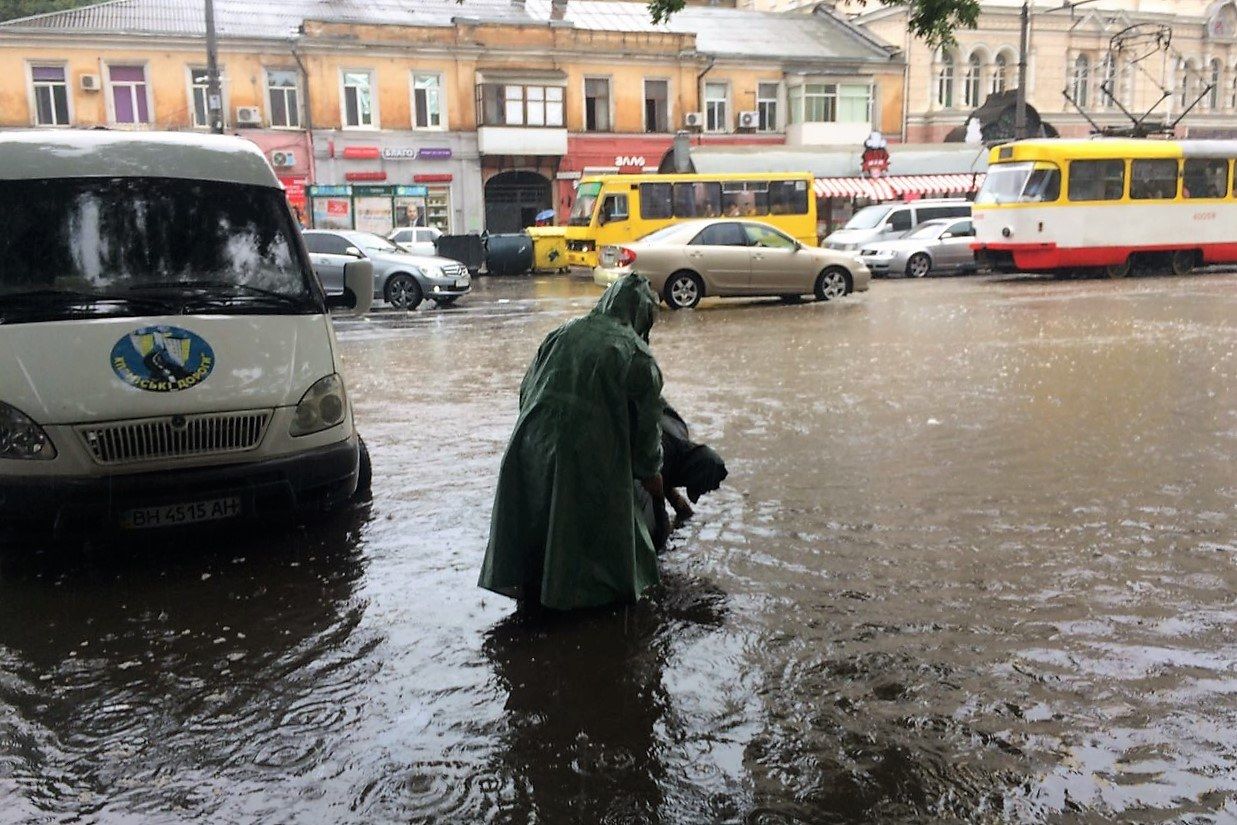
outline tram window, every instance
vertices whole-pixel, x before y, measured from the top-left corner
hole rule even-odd
[[[1059,170],[1055,169],[1034,169],[1029,176],[1020,200],[1024,202],[1053,202],[1058,200],[1060,193],[1060,175]]]
[[[1123,160],[1079,160],[1071,162],[1069,169],[1068,197],[1070,201],[1097,201],[1118,200],[1123,196],[1125,164]]]
[[[1228,192],[1228,161],[1224,159],[1185,159],[1183,179],[1183,198],[1224,198]]]
[[[640,211],[642,219],[666,219],[673,217],[672,187],[671,183],[641,183],[640,188]]]
[[[1131,199],[1175,199],[1177,195],[1178,163],[1176,159],[1136,159],[1131,162],[1131,174],[1130,195]]]

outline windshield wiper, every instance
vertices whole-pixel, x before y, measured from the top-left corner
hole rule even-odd
[[[308,295],[297,296],[244,284],[221,280],[196,280],[194,281],[172,282],[134,285],[128,288],[132,291],[148,291],[165,290],[170,291],[227,289],[240,294],[263,297],[298,306],[308,303]]]
[[[0,293],[0,304],[7,305],[55,304],[59,305],[78,303],[93,305],[108,303],[116,303],[165,309],[178,305],[163,298],[132,295],[112,292],[98,292],[56,289],[41,289],[14,293]]]

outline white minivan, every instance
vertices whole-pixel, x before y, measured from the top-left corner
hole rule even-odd
[[[913,229],[927,221],[943,218],[971,218],[972,203],[964,199],[923,199],[914,201],[881,203],[865,207],[856,212],[843,228],[832,233],[825,238],[822,246],[840,251],[855,252],[870,244],[907,237]]]
[[[344,296],[328,297],[315,277],[280,183],[256,145],[239,138],[203,135],[85,131],[0,133],[0,438],[0,528],[49,527],[59,534],[182,527],[207,522],[326,511],[344,505],[368,482],[368,456],[355,430],[328,309],[367,312],[372,294],[372,270],[361,260],[348,274]]]

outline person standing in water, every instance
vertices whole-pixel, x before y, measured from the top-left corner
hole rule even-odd
[[[492,515],[490,535],[479,581],[481,587],[517,599],[527,608],[574,609],[635,601],[659,580],[655,547],[664,536],[653,537],[641,513],[640,492],[647,492],[663,515],[661,416],[662,375],[646,341],[656,315],[656,299],[646,278],[632,273],[608,287],[591,313],[557,328],[544,339],[521,384],[518,420],[502,461]]]

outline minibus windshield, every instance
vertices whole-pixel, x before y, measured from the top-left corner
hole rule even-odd
[[[112,315],[181,314],[233,312],[292,314],[322,311],[321,297],[314,291],[283,193],[275,188],[183,179],[129,177],[9,180],[0,205],[0,323]]]
[[[872,229],[879,225],[890,212],[891,207],[886,205],[876,205],[862,208],[845,224],[844,229]]]
[[[576,194],[577,199],[569,215],[568,225],[575,226],[590,226],[602,184],[598,182],[589,182],[580,184]]]

